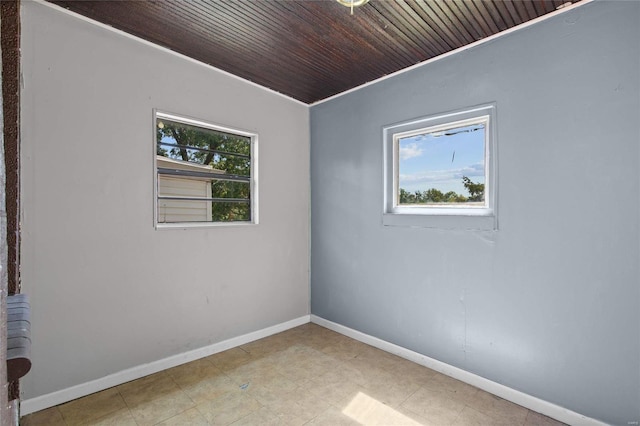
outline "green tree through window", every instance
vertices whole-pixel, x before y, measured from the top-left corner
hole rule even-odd
[[[460,203],[484,201],[484,184],[472,182],[468,177],[463,176],[462,181],[465,188],[469,193],[469,197],[457,193],[453,191],[449,191],[443,194],[440,190],[433,188],[420,192],[420,191],[409,192],[401,187],[399,191],[399,204],[421,204]]]
[[[158,113],[156,120],[156,148],[158,171],[159,188],[169,188],[158,193],[158,202],[159,210],[164,207],[164,216],[158,215],[158,222],[204,221],[209,222],[251,221],[251,183],[252,141],[250,137],[173,120]],[[195,213],[195,209],[201,209],[206,203],[207,218],[201,217],[201,213]],[[161,161],[161,157],[169,159],[169,161]]]

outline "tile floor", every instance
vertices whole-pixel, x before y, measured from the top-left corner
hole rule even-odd
[[[307,324],[260,340],[23,417],[22,425],[310,425],[562,425],[556,421],[431,370],[313,324]]]

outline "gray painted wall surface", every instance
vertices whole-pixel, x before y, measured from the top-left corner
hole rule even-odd
[[[593,2],[525,29],[316,106],[311,109],[312,276],[311,281],[313,314],[399,345],[588,416],[617,425],[640,420],[640,245],[639,232],[640,2]],[[493,232],[392,227],[382,227],[382,125],[489,102],[497,102],[499,193],[499,231]]]
[[[24,400],[300,317],[309,313],[308,257],[309,253],[309,116],[308,107],[219,72],[114,33],[41,4],[23,1],[22,42],[24,82],[22,97],[22,156],[23,212],[22,269],[23,289],[32,300],[33,369],[23,380]],[[153,227],[153,131],[152,111],[154,107],[259,134],[260,224],[256,226],[156,231]]]

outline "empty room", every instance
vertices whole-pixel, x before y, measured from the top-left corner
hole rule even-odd
[[[339,425],[637,425],[640,421],[640,0],[400,0],[128,1],[14,0],[2,3],[3,154],[2,263],[3,341],[3,373],[12,378],[3,389],[2,425],[103,425],[310,424]],[[24,294],[23,338],[6,323],[17,315],[5,301]],[[10,344],[23,344],[18,362]],[[15,377],[17,362],[30,367]]]

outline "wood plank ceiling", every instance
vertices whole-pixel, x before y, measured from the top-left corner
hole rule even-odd
[[[60,6],[198,60],[306,103],[313,103],[471,43],[553,11],[568,0],[372,0],[363,6],[354,9],[354,14],[334,0],[178,0],[134,1],[48,0]]]

